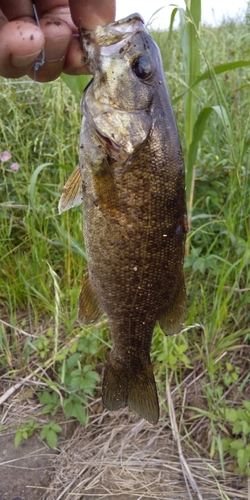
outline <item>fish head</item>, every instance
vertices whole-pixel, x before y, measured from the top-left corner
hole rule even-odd
[[[146,30],[142,17],[138,14],[134,14],[121,20],[105,26],[99,26],[93,31],[80,30],[83,47],[87,55],[87,63],[93,75],[93,92],[95,100],[102,104],[119,110],[136,111],[149,108],[155,91],[156,82],[163,78],[161,60],[158,47]]]

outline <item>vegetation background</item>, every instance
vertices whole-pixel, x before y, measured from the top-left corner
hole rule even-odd
[[[186,11],[173,9],[169,32],[152,33],[161,50],[166,77],[180,133],[187,169],[187,190],[190,224],[185,265],[188,306],[186,328],[177,336],[165,339],[159,327],[155,328],[152,355],[162,407],[168,412],[166,400],[166,383],[175,388],[186,409],[176,408],[177,414],[182,415],[184,438],[194,446],[208,449],[211,458],[219,456],[223,470],[225,457],[231,456],[231,469],[244,477],[250,475],[250,401],[249,397],[250,357],[250,115],[250,7],[249,2],[244,20],[235,21],[227,20],[218,27],[199,26],[200,1],[187,1]],[[21,423],[16,433],[16,446],[38,428],[51,447],[56,447],[61,428],[56,421],[56,414],[62,407],[66,418],[72,417],[87,424],[89,402],[99,392],[101,368],[110,342],[106,320],[83,330],[76,322],[79,292],[83,273],[87,265],[82,232],[81,207],[58,216],[57,205],[63,185],[78,161],[78,143],[81,120],[79,97],[86,80],[64,78],[42,85],[26,79],[17,81],[0,79],[0,153],[9,152],[12,158],[1,155],[0,172],[0,355],[1,404],[10,397],[9,388],[23,380],[31,384],[37,403],[37,412],[32,419]],[[181,29],[173,30],[173,19],[180,13]],[[46,413],[52,416],[48,423],[41,424],[39,418]],[[189,397],[185,392],[190,380],[193,381]]]

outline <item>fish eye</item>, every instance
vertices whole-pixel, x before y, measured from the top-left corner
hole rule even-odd
[[[138,78],[145,80],[146,79],[152,74],[152,70],[149,57],[145,56],[138,56],[133,60],[132,65],[132,69]]]

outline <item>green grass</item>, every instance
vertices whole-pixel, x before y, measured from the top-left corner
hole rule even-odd
[[[183,56],[180,31],[153,34],[161,50],[168,84],[180,133],[185,157],[188,163],[192,139],[196,141],[194,154],[188,168],[195,180],[191,209],[192,215],[185,266],[188,301],[186,328],[180,335],[167,340],[157,326],[155,332],[152,353],[160,393],[164,404],[165,382],[170,379],[178,388],[178,394],[182,397],[184,384],[192,372],[202,397],[202,410],[192,397],[186,405],[197,409],[193,420],[205,417],[213,429],[208,447],[212,457],[217,453],[222,457],[221,444],[224,437],[233,436],[233,426],[225,420],[229,408],[239,408],[248,395],[250,323],[250,159],[250,126],[249,111],[250,69],[242,64],[236,69],[237,61],[249,61],[250,32],[246,23],[224,22],[219,28],[202,27],[196,40],[199,56],[197,67],[200,75],[206,75],[191,89]],[[78,161],[78,143],[81,119],[79,102],[72,93],[74,83],[68,88],[62,80],[43,85],[29,81],[9,81],[1,79],[0,92],[0,151],[9,150],[12,156],[9,162],[0,164],[0,255],[0,373],[6,373],[10,379],[31,372],[37,364],[49,366],[53,373],[53,388],[43,374],[42,381],[58,394],[54,407],[60,403],[60,394],[68,404],[71,393],[86,389],[86,394],[93,394],[95,384],[88,386],[88,376],[79,376],[84,365],[95,367],[99,361],[104,362],[106,348],[109,343],[106,324],[98,330],[94,327],[86,329],[86,341],[95,348],[79,344],[80,328],[75,325],[78,297],[86,261],[82,230],[81,208],[58,215],[57,206],[61,188]],[[74,371],[74,390],[68,377],[69,365]],[[20,168],[16,173],[10,170],[11,161],[19,162]],[[74,406],[67,408],[66,415],[78,415]],[[194,423],[189,422],[186,426],[187,434]],[[191,106],[193,110],[192,121],[188,114]],[[75,96],[79,95],[79,88],[75,88]]]

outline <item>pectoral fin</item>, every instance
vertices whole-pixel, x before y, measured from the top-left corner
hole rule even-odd
[[[102,307],[99,302],[97,294],[90,277],[87,272],[85,276],[84,276],[82,288],[79,299],[79,303],[78,318],[82,324],[87,325],[97,320],[103,313]]]
[[[59,214],[63,213],[71,208],[78,206],[82,203],[83,198],[82,179],[81,172],[79,164],[72,173],[63,188],[61,197],[60,198],[58,206]]]
[[[109,163],[112,160],[109,158],[104,158],[102,163],[98,170],[93,173],[93,181],[94,189],[96,197],[96,202],[98,206],[103,212],[107,212],[109,213],[113,210],[117,210],[118,206],[116,187],[113,174],[112,169]]]

